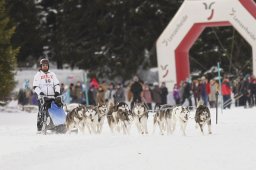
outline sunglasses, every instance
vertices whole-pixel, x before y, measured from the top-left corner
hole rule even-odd
[[[42,66],[48,66],[48,64],[42,64]]]

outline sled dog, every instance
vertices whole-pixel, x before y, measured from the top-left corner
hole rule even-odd
[[[160,131],[160,134],[163,135],[164,135],[165,130],[166,131],[168,135],[169,134],[171,133],[171,119],[173,108],[173,106],[167,105],[169,106],[165,105],[167,106],[158,107],[155,114],[154,113],[153,120],[153,134],[155,131],[156,126],[158,126]]]
[[[133,120],[131,111],[130,111],[128,106],[125,102],[121,102],[114,105],[112,102],[112,105],[111,105],[108,113],[107,116],[108,123],[111,130],[114,134],[115,131],[120,132],[121,128],[123,130],[123,134],[129,134],[130,132],[131,121]]]
[[[69,112],[68,113],[66,117],[66,121],[67,133],[70,133],[73,128],[77,128],[81,133],[84,129],[83,124],[84,113],[86,108],[84,107],[86,106],[80,105],[79,106],[75,108]]]
[[[107,114],[107,109],[108,111],[107,106],[106,104],[100,104],[102,105],[98,105],[96,108],[98,116],[98,119],[96,121],[96,133],[101,133],[102,131],[103,126],[105,119],[105,118]]]
[[[147,123],[148,115],[148,111],[145,105],[143,104],[145,103],[135,103],[135,104],[132,110],[133,111],[133,115],[135,123],[136,126],[139,133],[142,134],[148,134]]]
[[[195,121],[198,126],[199,124],[200,129],[202,134],[204,134],[204,130],[203,129],[206,123],[208,126],[208,132],[209,134],[213,133],[211,131],[211,116],[210,111],[208,107],[204,105],[199,105],[196,110],[195,117]]]
[[[171,119],[171,125],[172,123],[171,128],[172,126],[171,131],[173,133],[175,131],[177,122],[178,121],[180,125],[183,135],[185,136],[186,134],[185,132],[188,120],[189,114],[189,108],[184,106],[178,106],[174,107],[172,112]]]
[[[84,114],[83,123],[84,121],[84,127],[87,127],[89,133],[91,134],[92,132],[95,133],[96,133],[96,128],[98,120],[98,114],[95,106],[91,105],[90,105],[86,106],[86,108]]]

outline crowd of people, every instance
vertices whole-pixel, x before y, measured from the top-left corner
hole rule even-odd
[[[133,80],[129,84],[126,88],[121,82],[115,83],[111,82],[107,84],[104,80],[100,83],[94,78],[90,81],[88,90],[86,90],[86,85],[85,85],[78,81],[75,85],[71,83],[69,87],[65,89],[61,90],[62,93],[67,94],[68,98],[70,97],[69,103],[79,103],[86,104],[87,100],[89,105],[100,105],[109,101],[115,103],[125,102],[127,101],[131,103],[131,108],[135,102],[144,102],[151,111],[152,107],[152,103],[155,103],[155,106],[159,106],[162,105],[167,104],[167,100],[168,90],[164,82],[159,87],[159,84],[155,82],[152,87],[146,82],[140,81],[138,77],[134,76]],[[88,99],[85,98],[88,97]]]
[[[218,80],[212,79],[208,80],[204,75],[200,78],[192,80],[181,81],[180,84],[175,84],[171,91],[168,91],[165,82],[162,82],[160,86],[156,81],[152,84],[141,81],[136,75],[126,88],[121,82],[115,83],[111,82],[107,83],[104,81],[100,83],[94,78],[90,81],[88,89],[86,89],[86,84],[80,81],[66,85],[63,83],[60,84],[60,92],[64,97],[66,103],[77,103],[86,104],[87,100],[89,105],[96,105],[104,103],[108,101],[112,101],[115,103],[129,101],[133,107],[134,102],[144,102],[151,111],[153,103],[155,107],[166,104],[170,104],[171,97],[176,105],[182,105],[187,101],[189,106],[197,106],[198,101],[202,100],[204,104],[212,108],[216,107],[216,104],[220,90],[223,97],[224,108],[230,108],[233,100],[236,106],[243,106],[246,108],[251,107],[256,105],[256,80],[255,76],[246,75],[248,76],[238,78],[231,81],[226,77],[224,77],[220,88]],[[21,88],[18,94],[18,103],[22,105],[37,105],[37,95],[27,84],[22,88]]]
[[[77,103],[93,105],[99,105],[111,101],[114,103],[124,102],[128,101],[133,106],[135,102],[144,102],[147,106],[149,110],[155,109],[157,107],[165,104],[182,105],[187,101],[189,106],[196,107],[199,100],[203,100],[203,104],[212,108],[216,107],[219,94],[221,93],[223,98],[223,108],[230,108],[233,101],[237,107],[238,106],[251,107],[256,105],[256,78],[252,75],[241,76],[230,81],[228,77],[224,75],[222,82],[220,87],[218,80],[210,79],[204,76],[192,80],[188,78],[186,81],[182,81],[178,84],[174,84],[174,86],[170,92],[163,81],[160,85],[157,81],[151,84],[139,79],[139,76],[134,76],[127,87],[120,82],[115,83],[113,82],[108,83],[105,81],[99,82],[95,77],[91,79],[89,83],[86,84],[80,81],[66,85],[63,83],[58,84],[60,89],[60,94],[64,95],[65,103]],[[23,89],[22,87],[18,94],[18,103],[22,105],[32,104],[33,105],[37,105],[37,96],[41,94],[35,94],[35,88],[33,91],[29,86],[29,82],[25,81]],[[171,99],[175,103],[170,103]]]

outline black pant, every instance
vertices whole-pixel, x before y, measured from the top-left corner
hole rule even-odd
[[[39,111],[38,109],[37,122],[37,130],[40,131],[42,130],[43,122],[43,116],[42,111],[43,113],[44,109],[48,109],[47,110],[51,107],[51,101],[45,103],[43,107],[40,102],[39,100],[38,103],[38,107]]]
[[[182,103],[182,106],[187,98],[189,102],[189,106],[192,106],[192,102],[191,97],[183,97],[182,100],[181,105]]]

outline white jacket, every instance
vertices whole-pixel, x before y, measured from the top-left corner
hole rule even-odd
[[[34,91],[38,94],[36,95],[40,95],[40,92],[43,92],[45,95],[50,96],[54,95],[56,91],[57,92],[60,93],[60,90],[59,81],[54,73],[50,71],[46,72],[46,73],[40,70],[41,71],[38,71],[34,77],[33,85]]]

